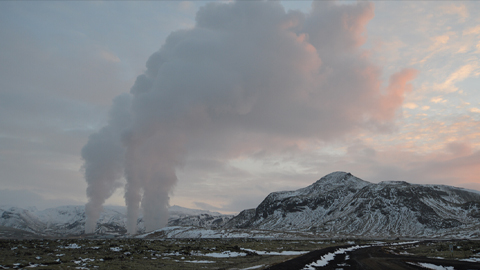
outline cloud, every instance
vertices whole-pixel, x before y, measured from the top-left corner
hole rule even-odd
[[[443,14],[452,15],[456,15],[459,17],[459,21],[461,22],[465,21],[465,19],[469,17],[469,13],[467,7],[463,4],[449,4],[451,5],[447,5],[439,7],[439,8]]]
[[[383,109],[380,113],[381,117],[386,120],[394,119],[395,115],[396,109],[403,105],[404,98],[406,93],[412,91],[413,87],[410,83],[417,75],[418,71],[414,69],[405,69],[400,72],[396,73],[391,76],[389,86],[387,87],[388,95],[382,97],[379,102]]]
[[[180,10],[185,11],[190,11],[194,10],[195,4],[191,1],[181,1],[178,5]]]
[[[480,113],[480,109],[475,107],[474,108],[470,108],[469,111],[475,113]]]
[[[447,143],[445,146],[445,150],[450,153],[454,156],[464,156],[471,155],[473,152],[472,146],[466,143],[462,142],[450,142],[452,143]]]
[[[390,52],[385,53],[386,48],[382,48],[386,59],[385,68],[390,71],[409,64],[413,58],[421,59],[431,54],[430,58],[426,59],[422,66],[414,66],[424,69],[415,82],[417,86],[423,82],[424,90],[415,89],[407,98],[403,108],[415,108],[421,112],[413,115],[408,119],[400,119],[398,129],[387,135],[375,134],[365,131],[361,135],[365,144],[363,148],[342,140],[335,148],[335,141],[328,140],[320,151],[319,146],[306,139],[302,140],[303,149],[308,149],[294,154],[293,145],[299,138],[290,141],[290,153],[298,164],[292,167],[308,167],[312,175],[305,176],[304,171],[298,170],[289,175],[290,179],[283,179],[282,184],[269,186],[265,193],[276,190],[296,189],[310,184],[319,177],[334,170],[348,170],[367,180],[379,181],[392,179],[423,183],[441,183],[459,186],[474,185],[473,181],[469,183],[452,173],[448,173],[449,179],[438,177],[421,170],[420,167],[432,163],[438,164],[458,158],[447,145],[450,141],[471,142],[470,147],[473,153],[478,150],[478,141],[479,135],[477,114],[468,112],[470,105],[461,111],[453,107],[460,92],[448,94],[439,101],[439,93],[431,92],[436,82],[441,84],[462,67],[468,64],[474,65],[475,56],[470,53],[478,42],[473,31],[466,37],[459,36],[465,25],[474,23],[472,17],[464,24],[458,24],[459,15],[447,16],[436,11],[437,4],[425,2],[408,5],[393,3],[374,2],[376,11],[385,5],[384,13],[376,12],[375,20],[368,25],[369,29],[384,29],[378,35],[383,40],[399,40],[406,46],[401,46],[399,61],[392,61]],[[287,141],[283,139],[282,143],[270,144],[259,149],[253,147],[254,143],[237,144],[239,150],[227,158],[243,157],[248,156],[254,159],[253,154],[247,154],[256,151],[273,155],[285,155],[277,159],[280,164],[288,163],[285,152],[280,152],[281,148],[287,149]],[[250,177],[277,183],[279,174],[288,172],[279,166],[276,174],[268,170],[260,177],[255,173]],[[477,96],[463,88],[467,82],[460,84],[462,80],[460,74],[455,74],[454,79],[449,87],[461,87],[474,104]],[[181,177],[179,185],[190,175],[187,164]],[[419,162],[419,167],[415,169],[405,164]],[[448,98],[448,102],[440,106],[427,103],[442,102]],[[188,183],[194,183],[197,173],[193,173]],[[432,110],[421,111],[422,106],[432,106]],[[242,191],[238,197],[246,196],[250,191]],[[358,133],[353,131],[349,137],[358,138]],[[221,149],[213,141],[211,149]],[[385,17],[392,18],[390,23],[385,23]],[[226,205],[225,201],[218,198],[220,205]],[[412,6],[417,8],[416,14],[412,14]],[[209,183],[224,183],[220,179]],[[374,158],[366,153],[375,152]],[[469,6],[470,13],[476,10]],[[252,202],[249,207],[257,206]],[[396,11],[391,13],[393,5]],[[373,31],[368,31],[371,38]],[[392,27],[400,24],[403,27]],[[267,139],[262,143],[270,143]],[[465,53],[458,56],[457,52]],[[326,59],[321,57],[323,64]],[[469,45],[464,50],[463,45]],[[475,169],[471,166],[469,172]],[[472,71],[471,78],[476,72]],[[313,155],[318,152],[324,154]],[[189,194],[194,194],[193,189]],[[428,51],[433,48],[434,52]],[[203,149],[197,153],[207,150]]]
[[[442,83],[440,84],[436,84],[434,87],[435,89],[449,93],[450,92],[454,92],[458,91],[458,87],[455,86],[455,83],[458,82],[465,80],[465,79],[470,77],[478,68],[476,64],[465,64],[449,75],[446,80]]]
[[[210,3],[200,8],[196,16],[196,24],[193,28],[172,32],[158,52],[154,53],[146,63],[147,71],[138,76],[124,109],[118,99],[114,104],[109,124],[91,137],[82,152],[85,163],[89,202],[87,206],[94,210],[88,220],[95,220],[102,205],[115,188],[123,168],[127,184],[125,190],[129,232],[134,232],[140,206],[143,210],[147,229],[152,230],[165,224],[169,197],[177,181],[177,172],[193,157],[207,156],[217,160],[234,160],[243,156],[261,158],[280,153],[291,153],[307,147],[311,141],[335,141],[364,130],[385,132],[394,124],[406,94],[412,90],[411,82],[418,73],[413,69],[403,69],[391,75],[387,86],[382,85],[382,69],[371,62],[361,46],[366,41],[365,26],[374,15],[373,4],[364,2],[346,5],[328,1],[314,1],[310,13],[295,11],[286,12],[279,2],[237,2],[228,3]],[[90,225],[87,231],[94,231]]]
[[[441,44],[444,44],[448,42],[450,38],[448,35],[440,35],[442,36],[437,36],[432,38],[432,39],[435,43],[436,47],[437,46]]]
[[[480,34],[480,25],[479,25],[465,29],[462,33],[464,35],[476,35]]]
[[[390,169],[396,167],[394,175],[398,179],[406,179],[413,182],[420,183],[433,183],[460,186],[469,183],[478,183],[478,173],[480,173],[480,151],[473,151],[471,146],[467,144],[454,142],[446,145],[443,152],[422,156],[415,156],[412,152],[406,156],[410,158],[410,162],[404,161],[395,165],[389,164]],[[387,170],[382,174],[386,177]]]
[[[223,208],[217,207],[204,202],[194,202],[195,206],[201,209],[206,210],[215,211],[219,210],[223,210]]]
[[[104,111],[93,105],[59,97],[46,96],[42,93],[35,93],[27,94],[23,92],[7,91],[0,94],[0,170],[2,174],[1,184],[2,188],[17,189],[27,188],[41,190],[44,196],[65,196],[82,202],[85,196],[77,191],[85,189],[85,183],[81,181],[82,177],[79,168],[82,162],[78,155],[79,151],[86,141],[88,134],[103,124],[102,115]]]
[[[102,50],[100,53],[102,58],[110,62],[117,63],[121,62],[120,61],[120,59],[116,55],[111,52],[106,50]]]
[[[9,28],[0,29],[0,37],[3,41],[0,56],[2,63],[0,67],[0,92],[19,95],[36,95],[58,99],[62,98],[71,102],[78,102],[89,103],[93,105],[108,107],[111,97],[128,90],[125,80],[120,80],[120,66],[116,63],[120,60],[114,54],[86,41],[82,38],[72,45],[59,42],[56,46],[64,45],[64,50],[55,50],[41,42],[36,38],[21,31],[14,31]]]
[[[431,100],[430,101],[434,103],[445,103],[447,100],[444,99],[440,96],[436,97],[431,98]]]
[[[478,173],[480,173],[480,151],[476,150],[473,144],[463,141],[454,141],[441,145],[438,150],[426,152],[418,152],[416,147],[408,148],[408,142],[397,142],[396,147],[387,147],[359,141],[351,145],[348,152],[338,157],[330,156],[325,160],[315,165],[319,171],[328,170],[333,167],[348,168],[349,171],[367,181],[376,182],[390,180],[398,180],[422,184],[441,184],[471,188],[478,187]]]
[[[75,200],[68,198],[61,198],[49,199],[39,194],[43,193],[36,192],[26,189],[0,189],[0,206],[13,206],[26,208],[34,206],[39,210],[42,210],[48,208],[56,207],[59,205],[77,205],[82,204],[85,202]]]
[[[409,109],[414,109],[418,107],[418,105],[414,103],[408,102],[410,103],[406,103],[402,106]]]

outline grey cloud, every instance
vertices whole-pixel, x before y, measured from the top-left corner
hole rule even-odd
[[[86,155],[97,138],[106,144],[115,143],[115,153],[124,153],[124,174],[127,180],[125,198],[127,206],[128,230],[134,232],[140,206],[144,209],[147,230],[153,230],[165,224],[169,196],[177,181],[176,169],[182,167],[191,155],[199,156],[208,152],[217,158],[230,158],[243,154],[267,155],[272,152],[295,148],[299,140],[335,140],[362,129],[380,130],[391,123],[415,74],[410,69],[393,75],[389,88],[383,89],[380,82],[381,69],[369,61],[360,48],[365,39],[363,35],[365,26],[373,16],[373,5],[361,2],[350,5],[341,5],[329,2],[315,2],[312,12],[307,14],[296,11],[286,12],[278,2],[238,2],[229,3],[211,3],[199,9],[194,28],[171,33],[159,51],[153,54],[147,62],[147,71],[138,77],[132,88],[131,122],[113,129],[113,133],[105,132],[111,125],[92,136],[84,151],[90,204],[101,205],[110,192],[104,192],[96,199],[94,184],[111,191],[115,187],[114,183],[121,166],[115,164],[115,173],[109,171],[110,165],[103,167],[104,160],[95,160],[103,155]],[[88,178],[90,168],[98,168],[102,177]],[[92,151],[105,151],[108,158],[112,151],[93,146]],[[111,119],[120,119],[114,112]],[[121,137],[122,147],[117,141]]]
[[[81,162],[78,154],[90,133],[106,123],[105,114],[112,96],[128,89],[123,82],[117,79],[118,67],[101,59],[96,53],[100,49],[93,45],[71,40],[57,33],[59,25],[50,25],[49,29],[50,39],[31,29],[47,21],[54,24],[58,16],[52,16],[47,20],[41,20],[38,10],[44,10],[40,3],[32,3],[37,9],[22,4],[2,3],[0,23],[4,26],[0,30],[0,63],[0,169],[2,176],[0,180],[2,187],[16,189],[27,187],[31,189],[41,189],[45,195],[67,196],[83,202],[84,196],[75,191],[86,188],[78,168]],[[24,15],[26,9],[36,14],[32,16]]]
[[[38,94],[27,95],[23,93],[9,92],[0,93],[0,170],[2,174],[0,181],[2,188],[20,189],[25,187],[41,189],[46,196],[64,196],[77,199],[77,203],[84,200],[84,196],[78,194],[78,190],[85,188],[85,183],[81,182],[82,177],[79,168],[81,161],[78,155],[79,151],[84,144],[89,133],[103,122],[99,116],[103,111],[97,107],[71,100],[55,97],[50,97]],[[29,197],[22,198],[29,202]]]
[[[0,67],[1,88],[0,93],[33,94],[46,96],[56,99],[62,98],[68,100],[75,100],[79,102],[94,104],[98,106],[108,106],[112,96],[128,90],[127,82],[119,78],[120,68],[118,64],[109,62],[99,57],[102,50],[83,38],[71,38],[76,41],[70,44],[61,39],[54,46],[62,45],[68,49],[52,51],[52,48],[42,43],[31,35],[27,35],[22,31],[14,31],[8,28],[3,28],[0,32],[3,48],[0,52],[2,63]]]
[[[77,205],[83,202],[70,199],[47,199],[38,193],[30,190],[22,189],[0,189],[0,206],[10,206],[25,207],[25,208],[33,206],[39,210],[42,210],[47,208],[56,207],[59,205]]]
[[[213,211],[222,210],[222,208],[216,207],[207,203],[201,202],[194,202],[195,205],[201,209],[206,210]]]
[[[47,197],[68,197],[79,203],[85,203],[85,195],[78,192],[85,189],[86,184],[79,169],[82,162],[79,153],[91,133],[97,130],[107,122],[106,115],[113,96],[128,91],[136,76],[142,69],[145,59],[152,51],[156,50],[170,30],[178,28],[186,18],[176,18],[166,24],[165,20],[174,16],[171,11],[179,3],[128,3],[124,4],[91,2],[0,2],[0,103],[0,187],[12,190],[27,188]],[[26,202],[30,199],[30,193],[15,193]],[[102,53],[110,53],[115,61],[108,61]],[[146,15],[142,18],[129,16],[133,13]],[[115,53],[120,57],[121,63],[116,62]],[[58,200],[57,205],[71,202]]]
[[[442,184],[478,188],[475,183],[478,179],[478,175],[480,172],[480,152],[472,150],[472,145],[464,142],[452,142],[444,145],[444,148],[433,153],[417,153],[407,150],[403,151],[399,149],[393,150],[375,151],[374,157],[364,152],[370,148],[367,144],[358,148],[356,153],[349,152],[348,158],[341,157],[339,161],[342,166],[353,169],[352,173],[358,172],[358,176],[366,180],[376,182],[390,180],[399,180],[413,183],[428,184]],[[354,146],[358,147],[359,143]]]

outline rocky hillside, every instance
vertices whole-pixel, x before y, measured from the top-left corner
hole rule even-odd
[[[461,235],[465,236],[474,235],[480,236],[480,192],[473,191],[455,187],[440,185],[422,185],[396,181],[383,182],[376,184],[364,181],[348,173],[342,172],[334,172],[322,178],[308,187],[293,191],[274,192],[268,195],[260,205],[254,210],[246,210],[228,222],[224,227],[231,228],[290,231],[310,231],[317,235],[333,236],[338,235],[365,236],[446,236]]]

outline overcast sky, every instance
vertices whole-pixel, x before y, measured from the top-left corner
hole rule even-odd
[[[377,1],[360,4],[340,1],[313,5],[308,1],[287,1],[261,7],[253,0],[236,6],[231,1],[208,5],[208,1],[0,1],[0,205],[36,206],[40,208],[87,203],[86,188],[81,151],[89,137],[108,123],[113,98],[143,92],[138,76],[155,71],[157,89],[178,89],[158,99],[149,99],[151,106],[134,99],[138,115],[162,115],[162,123],[181,115],[203,127],[181,127],[179,132],[188,133],[180,164],[175,166],[178,181],[170,197],[170,204],[230,213],[257,206],[269,192],[302,188],[333,171],[347,171],[367,181],[401,180],[421,184],[444,184],[480,190],[480,16],[480,1]],[[105,203],[125,206],[122,186]],[[163,72],[151,67],[165,58],[171,63]],[[238,10],[248,19],[240,28]]]

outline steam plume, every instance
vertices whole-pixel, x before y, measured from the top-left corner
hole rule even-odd
[[[191,153],[207,150],[229,158],[240,150],[245,151],[262,149],[265,141],[275,138],[276,146],[280,148],[296,140],[314,139],[327,140],[343,136],[361,128],[388,127],[402,101],[404,92],[410,90],[408,82],[415,76],[413,70],[396,73],[385,90],[380,80],[381,69],[370,62],[360,47],[365,41],[365,26],[374,15],[373,3],[359,2],[352,5],[341,5],[328,1],[314,1],[311,12],[307,14],[297,11],[286,12],[278,1],[253,2],[211,3],[198,10],[195,28],[171,33],[160,50],[152,55],[147,62],[147,71],[138,77],[129,94],[115,99],[109,124],[91,137],[82,152],[88,189],[87,217],[86,232],[93,232],[103,203],[114,191],[120,178],[125,177],[127,181],[125,192],[129,233],[135,233],[140,206],[143,210],[147,230],[156,229],[166,224],[169,195],[177,182],[176,171]]]
[[[125,94],[115,98],[110,113],[110,120],[108,124],[97,133],[90,136],[87,144],[82,150],[82,157],[85,161],[84,166],[85,174],[85,178],[88,183],[87,194],[89,201],[85,206],[86,216],[85,233],[90,233],[94,232],[96,223],[102,210],[102,206],[106,199],[108,199],[119,185],[119,181],[123,174],[123,169],[125,149],[121,141],[121,135],[124,129],[130,125],[131,120],[131,116],[129,111],[131,99],[130,95]]]

